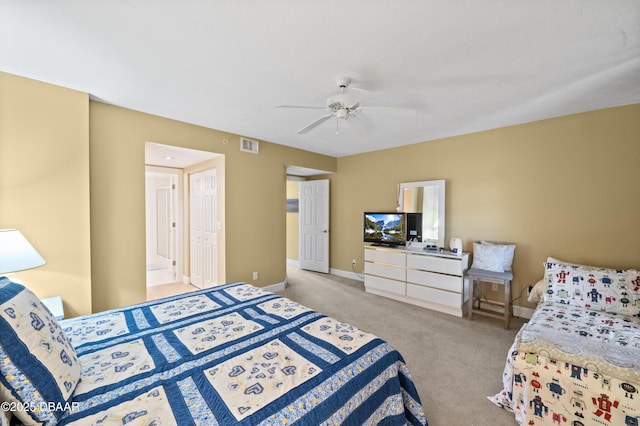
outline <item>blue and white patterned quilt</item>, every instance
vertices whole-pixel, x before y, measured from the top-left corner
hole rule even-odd
[[[196,425],[262,424],[279,425],[296,423],[308,425],[331,424],[427,425],[427,421],[417,392],[401,355],[378,337],[326,316],[280,296],[243,283],[234,283],[156,301],[60,322],[76,350],[81,367],[81,378],[72,399],[71,410],[59,424]]]

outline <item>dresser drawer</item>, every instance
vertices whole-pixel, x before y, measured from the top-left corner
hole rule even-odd
[[[384,263],[394,265],[402,266],[406,266],[406,254],[402,252],[393,251],[389,250],[365,249],[364,254],[364,260],[366,261]]]
[[[447,274],[461,276],[463,272],[462,261],[461,259],[453,259],[433,256],[416,254],[407,254],[407,267],[412,268],[425,270]]]
[[[459,293],[462,292],[463,281],[461,277],[411,269],[407,271],[407,282],[441,289]]]
[[[405,292],[406,284],[403,282],[396,281],[375,276],[365,275],[365,287],[367,291],[372,290],[378,290],[396,294],[404,296]]]
[[[469,295],[468,280],[464,275],[469,265],[469,253],[463,253],[461,257],[445,252],[430,252],[411,248],[407,249],[372,246],[364,246],[364,284],[367,292],[413,304],[419,306],[458,316],[464,315],[465,299]]]
[[[402,267],[398,267],[384,264],[377,263],[365,262],[365,274],[378,276],[392,279],[402,281],[406,281],[406,269]]]
[[[412,297],[418,299],[447,306],[454,308],[460,309],[462,303],[460,294],[417,285],[407,284],[406,292],[408,297]]]

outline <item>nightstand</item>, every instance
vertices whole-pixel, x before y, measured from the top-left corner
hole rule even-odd
[[[56,319],[56,320],[60,320],[64,319],[64,311],[61,296],[57,296],[55,297],[41,299],[41,301],[47,308]]]
[[[468,319],[471,320],[474,313],[486,316],[500,319],[504,319],[504,328],[508,330],[510,327],[510,318],[512,314],[511,287],[511,280],[514,278],[512,272],[495,272],[471,268],[467,273],[470,291],[468,302]],[[476,282],[487,282],[502,285],[504,289],[504,303],[486,301],[483,303],[496,306],[502,306],[504,310],[502,314],[495,313],[481,309],[481,284],[476,286]],[[477,308],[473,307],[477,301]]]

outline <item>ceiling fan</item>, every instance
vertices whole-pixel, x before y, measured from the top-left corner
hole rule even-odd
[[[346,92],[347,88],[351,82],[350,77],[341,77],[336,81],[341,92],[331,96],[327,99],[326,106],[280,105],[275,108],[319,109],[328,111],[325,115],[315,120],[297,132],[299,134],[305,134],[326,121],[334,117],[336,118],[336,134],[338,134],[338,124],[340,120],[344,120],[357,132],[361,134],[367,133],[367,128],[359,116],[361,112],[369,112],[382,113],[393,116],[410,117],[415,116],[416,111],[412,109],[385,107],[369,107],[361,106],[360,103],[368,94],[366,90],[351,88]]]

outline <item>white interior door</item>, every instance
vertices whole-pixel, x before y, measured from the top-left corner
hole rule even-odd
[[[300,182],[299,201],[300,243],[300,268],[325,273],[329,273],[329,179]]]
[[[217,283],[217,176],[215,168],[190,175],[190,282],[200,288],[207,288]]]
[[[216,170],[212,169],[204,173],[203,210],[204,220],[203,225],[204,249],[203,268],[203,275],[204,287],[207,288],[213,285],[217,284],[217,221],[217,179]]]
[[[201,177],[193,173],[190,177],[190,205],[189,203],[190,218],[190,283],[200,288],[204,288],[202,274],[203,242],[202,222],[203,220],[202,209],[203,211],[202,202],[201,188],[203,184]]]

